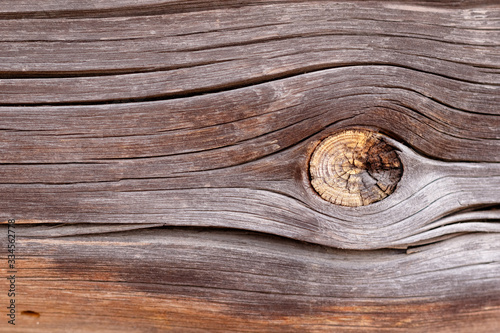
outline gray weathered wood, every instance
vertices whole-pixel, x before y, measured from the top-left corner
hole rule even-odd
[[[500,248],[500,76],[500,6],[498,1],[294,1],[114,0],[68,1],[4,0],[0,9],[0,222],[15,218],[19,232],[19,318],[23,331],[189,331],[389,331],[496,332],[500,326]],[[395,191],[384,200],[362,207],[340,207],[321,199],[310,185],[308,166],[312,152],[322,139],[344,128],[362,128],[381,132],[398,151],[404,171]],[[10,331],[2,322],[0,331]]]
[[[3,199],[7,208],[2,217],[16,216],[19,221],[69,223],[159,223],[170,225],[231,227],[265,232],[343,248],[375,248],[407,245],[461,232],[500,231],[497,221],[498,210],[490,211],[487,219],[465,220],[460,217],[469,210],[497,204],[500,200],[500,175],[499,152],[500,118],[494,114],[498,104],[490,103],[491,114],[455,111],[420,94],[393,88],[377,93],[377,74],[384,69],[365,70],[366,87],[343,87],[346,78],[357,79],[352,69],[328,70],[218,94],[167,101],[91,106],[2,107],[0,113],[5,129],[1,134],[4,143],[13,153],[4,155],[1,178],[2,186],[11,193]],[[318,197],[309,184],[307,162],[315,145],[335,129],[359,125],[383,127],[391,135],[429,150],[451,155],[465,162],[442,161],[426,157],[397,141],[391,142],[399,148],[404,168],[403,177],[394,194],[379,203],[360,208],[344,208],[333,206]],[[447,124],[437,120],[453,116]],[[422,111],[413,108],[419,104]]]

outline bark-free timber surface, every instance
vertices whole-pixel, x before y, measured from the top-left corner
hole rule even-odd
[[[500,19],[500,5],[495,1],[375,1],[371,2],[227,1],[18,1],[8,0],[0,8],[0,220],[16,219],[18,246],[18,324],[23,330],[66,331],[100,330],[173,331],[393,331],[496,332],[500,327]],[[404,171],[395,191],[385,199],[362,207],[339,207],[320,198],[309,183],[310,156],[320,141],[346,127],[379,131],[396,150]],[[10,331],[2,321],[0,330]]]
[[[24,257],[21,261],[22,278],[18,281],[20,310],[40,313],[39,319],[21,315],[20,322],[36,331],[67,332],[99,328],[103,331],[126,331],[139,332],[169,329],[175,331],[202,332],[208,330],[237,332],[270,331],[286,332],[379,331],[392,327],[394,331],[440,331],[447,332],[496,331],[500,306],[499,262],[493,259],[500,250],[496,235],[468,235],[441,243],[405,251],[391,250],[365,251],[348,251],[322,247],[279,238],[240,232],[181,229],[160,229],[119,234],[95,235],[46,239],[24,238],[19,244]],[[29,228],[20,228],[20,234],[29,234]]]

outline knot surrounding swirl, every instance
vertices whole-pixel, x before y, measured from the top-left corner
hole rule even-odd
[[[374,131],[357,129],[349,129],[337,133],[323,140],[314,151],[310,161],[310,174],[312,186],[323,199],[338,205],[353,207],[367,205],[383,199],[394,191],[403,174],[403,167],[394,147],[390,146],[384,139],[382,135]]]

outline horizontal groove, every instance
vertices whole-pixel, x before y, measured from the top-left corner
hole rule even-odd
[[[18,225],[22,228],[26,228],[23,233],[23,237],[33,239],[59,238],[63,237],[80,236],[90,236],[112,234],[116,234],[122,232],[152,228],[161,226],[162,225],[157,223],[147,224],[125,223],[115,224],[102,224],[84,223],[70,224],[58,222],[46,222],[42,223],[35,223],[37,224],[30,223]],[[51,236],[43,236],[44,232]]]
[[[456,46],[486,48],[496,49],[500,44],[481,42],[454,41],[430,35],[422,35],[409,33],[387,32],[373,32],[366,30],[359,32],[347,30],[343,31],[322,31],[298,32],[274,36],[260,37],[255,39],[227,42],[223,42],[200,46],[188,46],[178,49],[160,51],[163,53],[170,53],[208,51],[225,48],[244,46],[249,46],[269,42],[273,42],[287,40],[292,41],[296,40],[300,42],[308,39],[322,37],[366,37],[370,38],[374,37],[387,38],[417,40]],[[160,40],[164,38],[181,37],[187,36],[208,34],[217,32],[222,33],[232,32],[234,33],[251,29],[282,26],[288,25],[290,23],[280,22],[275,23],[261,24],[222,29],[217,29],[180,34],[167,35],[160,37],[137,37],[109,39],[74,39],[76,40],[52,39],[10,40],[4,41],[0,40],[1,44],[13,44],[20,43],[24,44],[35,43],[60,44],[66,45],[71,44],[104,43],[130,41],[145,41],[149,39]],[[16,74],[19,78],[30,77],[29,74],[38,75],[42,77],[59,77],[51,73],[61,73],[61,75],[71,75],[71,71],[67,71],[59,72],[55,71],[46,73],[33,71],[30,72],[18,71],[11,74],[11,78],[16,78]],[[491,69],[496,69],[499,67],[495,63],[490,64],[472,63],[462,62],[458,61],[454,61],[459,64],[470,65],[476,68]],[[124,71],[123,69],[104,69],[102,74]],[[87,70],[75,75],[82,75],[86,73],[98,73],[97,71]],[[281,56],[272,56],[267,59],[273,59]],[[309,52],[320,51],[312,48]],[[337,48],[327,48],[326,50],[334,50]],[[304,54],[303,52],[291,53],[293,54]],[[179,68],[183,68],[187,66],[179,66]],[[358,19],[360,22],[364,19]]]
[[[145,225],[142,227],[129,230],[123,230],[119,228],[133,225],[129,223],[118,224],[105,224],[101,227],[111,227],[116,225],[117,231],[112,231],[108,230],[102,233],[94,232],[87,234],[74,234],[42,236],[23,236],[33,238],[67,238],[76,236],[93,238],[97,234],[102,236],[114,234],[124,234],[139,233],[148,230],[158,230],[185,231],[189,233],[225,233],[234,235],[249,236],[278,240],[281,242],[300,244],[307,246],[312,246],[317,248],[334,249],[340,249],[340,248],[302,240],[272,233],[231,227],[207,226],[191,226]],[[22,224],[21,227],[43,226],[50,228],[60,227],[70,229],[82,225],[97,227],[102,225],[81,223],[73,224],[66,224],[62,225],[59,221],[52,224],[48,223],[40,224]],[[390,251],[397,254],[405,254],[406,250],[390,248],[381,248],[377,249],[364,250],[350,249],[341,249],[342,251],[363,252],[385,252]]]
[[[0,20],[33,19],[45,19],[64,18],[68,19],[87,18],[122,18],[148,16],[156,16],[202,12],[209,11],[235,9],[258,6],[271,5],[308,3],[310,1],[304,0],[274,0],[269,1],[261,0],[252,0],[240,1],[225,0],[214,2],[193,0],[181,1],[154,5],[142,6],[144,5],[134,6],[95,9],[85,8],[74,10],[34,11],[0,13]],[[364,0],[340,0],[347,2],[361,2]],[[430,4],[436,4],[430,0]]]
[[[234,59],[226,59],[224,60],[217,60],[201,62],[191,63],[183,65],[161,67],[149,68],[135,68],[119,69],[93,70],[88,70],[76,72],[74,71],[46,72],[39,71],[27,72],[0,72],[0,79],[53,79],[76,78],[81,78],[104,77],[126,75],[140,74],[160,72],[164,72],[181,69],[191,68],[222,63],[229,62]]]
[[[483,204],[471,205],[464,208],[458,209],[454,211],[450,212],[446,215],[441,218],[444,218],[450,217],[466,213],[472,212],[487,211],[496,210],[500,211],[500,203],[498,204]]]
[[[437,217],[431,221],[424,227],[423,231],[430,231],[438,229],[445,226],[470,222],[490,222],[495,223],[500,221],[500,204],[474,204],[463,208],[459,208],[450,212],[448,212],[444,215]]]
[[[219,1],[217,5],[210,4],[210,2],[203,4],[199,2],[191,3],[187,1],[183,4],[171,5],[167,4],[163,5],[135,6],[95,9],[85,8],[73,10],[33,11],[18,12],[0,13],[0,20],[44,19],[64,18],[68,19],[87,18],[124,18],[129,17],[152,16],[167,15],[206,11],[220,9],[224,9],[239,8],[244,6],[232,5],[221,6]]]
[[[414,243],[410,243],[406,246],[389,244],[387,247],[382,247],[371,249],[359,249],[351,248],[347,249],[313,242],[267,232],[230,227],[208,226],[173,226],[154,224],[135,225],[128,223],[106,224],[101,225],[84,223],[72,224],[62,224],[60,222],[37,224],[22,224],[20,228],[28,228],[23,234],[23,237],[29,239],[62,239],[74,237],[95,239],[96,235],[102,237],[117,235],[124,236],[140,234],[151,230],[181,232],[188,234],[211,233],[245,237],[253,237],[270,240],[274,243],[278,242],[282,244],[299,245],[306,247],[311,247],[316,249],[333,250],[338,250],[344,253],[390,253],[394,255],[407,255],[418,252],[422,249],[452,240],[463,236],[485,234],[485,232],[470,232],[446,235],[431,238],[427,241],[421,241]],[[36,235],[36,231],[31,235],[29,235],[29,228],[34,227],[42,227],[42,226],[50,230],[57,228],[69,229],[67,230],[60,230],[58,234]],[[102,227],[104,231],[94,230],[91,232],[83,232],[82,226],[98,228]],[[115,226],[117,230],[110,230]]]
[[[194,97],[209,94],[215,94],[238,89],[246,88],[251,86],[289,78],[303,74],[306,72],[310,73],[329,69],[345,67],[352,67],[362,65],[361,63],[359,64],[355,64],[332,66],[308,66],[286,72],[270,75],[268,75],[229,84],[216,85],[210,88],[202,88],[187,90],[180,92],[170,93],[154,96],[139,98],[122,99],[101,101],[76,102],[34,103],[23,103],[22,106],[63,106],[86,105],[97,105],[116,104],[142,102],[151,102],[174,99],[178,99]],[[0,107],[17,106],[20,104],[0,103]]]
[[[0,163],[0,166],[4,165],[9,166],[42,165],[55,165],[90,164],[108,164],[115,161],[146,160],[158,159],[167,157],[189,155],[204,152],[215,151],[235,145],[235,144],[228,145],[212,148],[192,151],[172,154],[168,155],[158,155],[142,156],[128,157],[102,158],[95,160],[71,162],[25,162]],[[288,150],[295,146],[299,145],[321,132],[321,130],[311,133],[306,136],[299,139],[290,146],[282,146],[279,150],[238,163],[226,166],[201,169],[194,171],[188,171],[176,176],[164,177],[157,177],[135,178],[133,179],[157,179],[185,177],[186,174],[204,172],[216,171],[244,165],[275,155]],[[248,142],[289,128],[301,123],[309,119],[305,119],[270,132],[247,139],[239,141],[237,144]],[[340,119],[328,124],[325,128],[351,120],[357,117],[357,115],[356,115]],[[34,183],[10,183],[10,185],[30,184]],[[102,181],[105,182],[127,180],[124,178],[116,180]],[[46,185],[59,184],[61,183],[51,183]],[[3,183],[2,185],[6,185],[9,183]],[[315,117],[321,116],[320,114]]]
[[[131,103],[163,101],[167,100],[187,98],[210,94],[216,94],[249,87],[299,76],[328,70],[341,68],[370,67],[395,67],[440,77],[451,80],[456,81],[473,84],[485,84],[483,83],[461,79],[439,73],[435,73],[399,64],[379,62],[367,63],[360,62],[358,63],[349,63],[332,65],[328,64],[306,66],[281,73],[266,75],[233,83],[217,85],[207,88],[200,88],[146,97],[96,101],[54,102],[13,104],[7,103],[0,103],[0,107],[15,107],[38,106],[65,106],[88,105],[125,104]],[[500,84],[487,84],[493,86],[500,86]]]
[[[61,9],[49,11],[45,10],[36,10],[20,12],[0,12],[0,20],[39,19],[70,18],[117,18],[166,15],[192,13],[215,10],[223,10],[259,6],[279,5],[309,3],[307,0],[273,0],[269,1],[261,0],[224,0],[215,2],[194,0],[171,2],[170,1],[158,4],[121,6],[102,8]],[[405,3],[433,8],[465,9],[498,4],[493,0],[443,0],[439,1],[431,0],[427,0],[411,1],[399,1]],[[363,3],[365,0],[341,0],[335,2],[358,3]],[[329,2],[323,0],[320,2]]]

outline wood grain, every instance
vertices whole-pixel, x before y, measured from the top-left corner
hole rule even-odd
[[[34,237],[29,228],[20,228],[23,273],[18,282],[20,310],[35,312],[39,317],[21,315],[19,321],[25,332],[51,331],[58,332],[94,330],[97,326],[101,332],[138,332],[167,330],[193,332],[210,330],[232,332],[305,332],[357,331],[378,332],[393,326],[393,331],[417,332],[496,331],[500,312],[499,245],[497,235],[469,235],[412,250],[346,251],[246,232],[162,228],[154,230],[103,235],[56,238]]]
[[[371,94],[364,97],[361,91],[370,87],[348,89],[349,95],[340,88],[347,78],[356,78],[351,70],[332,69],[227,92],[167,101],[88,106],[3,107],[0,111],[2,120],[8,130],[2,132],[2,142],[12,153],[4,155],[0,182],[9,195],[1,198],[6,208],[1,218],[15,217],[22,223],[158,223],[169,225],[230,227],[264,232],[344,248],[376,248],[408,245],[460,232],[497,231],[498,210],[481,210],[499,203],[500,169],[498,147],[500,140],[478,138],[488,135],[492,138],[500,134],[499,116],[454,111],[452,120],[461,124],[459,129],[448,124],[436,131],[449,109],[440,106],[431,118],[431,110],[417,112],[412,108],[420,102],[402,104],[408,91],[396,89],[386,98]],[[345,209],[333,207],[318,197],[309,184],[308,160],[314,148],[324,137],[341,128],[360,126],[381,128],[390,136],[407,141],[417,140],[432,149],[462,157],[463,161],[443,161],[427,157],[404,142],[394,140],[393,145],[398,147],[405,172],[394,193],[388,199],[369,206]],[[472,209],[484,214],[479,220],[462,217]],[[462,132],[458,135],[447,134],[446,130]],[[475,139],[473,127],[480,127]],[[487,156],[481,161],[473,161],[481,156]]]
[[[27,331],[41,329],[48,331],[237,331],[391,331],[496,332],[499,327],[499,300],[500,180],[500,8],[498,1],[324,1],[202,0],[22,1],[5,0],[0,8],[0,221],[17,220],[22,268],[20,283],[20,319]],[[380,132],[396,150],[404,171],[393,193],[382,200],[362,207],[342,207],[322,200],[310,185],[309,166],[311,155],[320,142],[337,131],[352,128]]]

